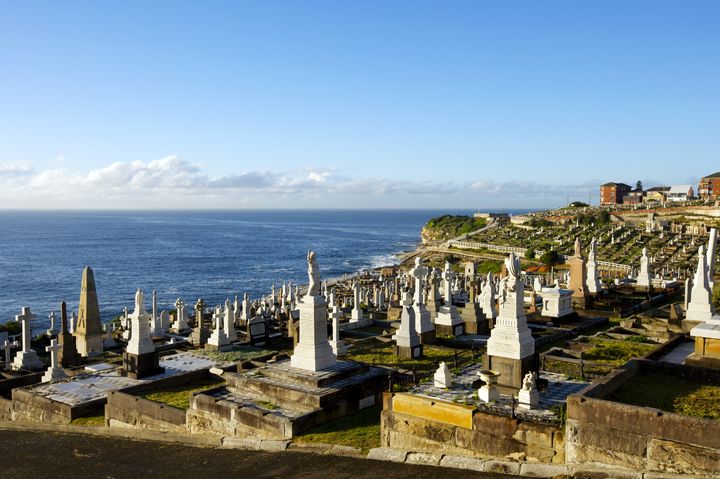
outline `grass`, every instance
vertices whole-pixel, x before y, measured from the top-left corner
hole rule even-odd
[[[276,351],[262,349],[250,346],[241,346],[234,350],[230,351],[219,351],[206,349],[194,351],[196,353],[214,360],[231,362],[251,360],[271,355],[276,354]]]
[[[593,344],[593,347],[582,353],[582,358],[591,361],[601,361],[612,366],[619,366],[627,362],[629,359],[642,357],[654,349],[658,345],[628,341],[620,341],[595,338],[590,338],[589,342]]]
[[[381,407],[377,405],[360,411],[351,415],[336,419],[311,429],[293,438],[293,441],[301,443],[313,443],[332,444],[355,447],[361,449],[363,453],[367,453],[371,448],[380,447],[380,415]]]
[[[100,414],[91,416],[81,417],[74,419],[70,422],[71,425],[92,427],[105,426],[105,418],[104,414]]]
[[[476,218],[469,216],[463,216],[445,215],[430,219],[425,226],[426,229],[432,231],[440,239],[445,239],[469,233],[482,228],[488,223],[484,218]]]
[[[188,409],[192,393],[213,388],[225,383],[221,379],[207,378],[192,383],[165,388],[164,390],[142,394],[141,396],[149,400],[161,403],[184,410]]]
[[[688,379],[659,372],[650,372],[648,373],[639,373],[624,385],[610,395],[609,399],[623,403],[646,407],[651,407],[678,414],[716,420],[720,420],[720,386],[702,383]]]
[[[394,354],[393,345],[373,340],[369,340],[352,346],[348,352],[348,359],[370,364],[409,369],[416,368],[420,371],[434,369],[433,361],[445,361],[450,366],[452,366],[454,357],[454,350],[425,345],[423,348],[424,357],[419,359],[400,358]]]

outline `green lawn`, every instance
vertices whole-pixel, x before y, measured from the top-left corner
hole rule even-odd
[[[651,407],[680,414],[716,420],[720,420],[720,386],[703,383],[659,372],[642,373],[642,371],[612,394],[609,399],[623,403],[646,407]]]
[[[612,366],[619,366],[626,363],[629,359],[642,357],[658,346],[654,343],[644,343],[633,341],[611,340],[595,338],[589,338],[594,347],[582,353],[582,358],[591,361],[601,361]]]
[[[204,356],[217,361],[226,361],[230,362],[251,360],[271,355],[276,354],[276,351],[262,349],[250,346],[241,346],[231,351],[218,351],[205,349],[194,351],[194,353]]]
[[[452,369],[454,356],[454,350],[425,345],[423,349],[424,357],[420,359],[409,359],[397,357],[394,353],[393,348],[393,344],[384,343],[376,340],[370,340],[357,343],[349,349],[347,359],[370,364],[409,369],[414,367],[421,371],[434,369],[433,361],[445,361]]]
[[[185,410],[189,409],[189,404],[192,393],[214,388],[223,384],[225,382],[215,378],[206,378],[192,383],[166,388],[161,391],[156,391],[140,395],[146,399],[166,404],[170,406]]]
[[[104,413],[97,415],[92,416],[80,417],[75,419],[70,422],[71,425],[82,426],[89,426],[96,427],[105,425],[105,418]]]
[[[293,441],[301,443],[316,443],[341,445],[359,448],[365,453],[370,449],[380,446],[380,416],[381,406],[377,405],[360,411],[354,414],[340,418],[334,420],[311,429],[306,432],[294,437]]]

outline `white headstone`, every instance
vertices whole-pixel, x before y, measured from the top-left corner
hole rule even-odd
[[[140,355],[154,352],[155,348],[151,338],[150,321],[150,315],[145,311],[144,296],[142,289],[136,290],[135,309],[129,317],[131,334],[127,345],[126,352],[130,354]]]
[[[445,362],[440,362],[439,366],[434,375],[434,387],[446,389],[451,387],[453,378],[451,373],[448,367]]]
[[[16,321],[21,322],[22,328],[22,350],[17,353],[12,364],[12,369],[17,370],[25,369],[28,370],[34,370],[42,369],[44,365],[37,355],[36,351],[31,348],[31,331],[30,320],[35,317],[31,312],[29,307],[23,307],[20,315],[16,315]]]

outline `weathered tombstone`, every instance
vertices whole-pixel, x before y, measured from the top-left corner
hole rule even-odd
[[[203,318],[203,314],[206,304],[202,298],[199,298],[195,305],[196,317],[196,325],[191,334],[189,340],[194,346],[201,346],[207,343],[210,333],[208,329],[204,324]]]
[[[443,360],[434,374],[434,387],[446,389],[451,387],[453,381],[452,375],[448,367]]]

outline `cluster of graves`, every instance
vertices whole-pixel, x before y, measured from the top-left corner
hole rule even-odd
[[[602,261],[598,268],[601,276],[608,280],[623,276],[636,277],[642,265],[639,260],[644,255],[654,267],[652,279],[691,278],[694,267],[694,256],[700,244],[706,240],[711,229],[703,223],[689,224],[661,219],[650,212],[644,222],[635,221],[583,224],[568,218],[536,228],[506,222],[471,236],[467,241],[485,245],[494,245],[498,248],[505,247],[518,248],[517,252],[532,249],[540,254],[549,248],[563,255],[571,255],[574,241],[578,239],[584,244],[595,242],[596,251]]]
[[[574,437],[563,422],[563,416],[585,409],[563,410],[590,388],[588,379],[605,377],[583,373],[583,345],[623,339],[636,333],[654,337],[663,354],[652,349],[660,364],[671,363],[677,367],[720,369],[720,319],[711,302],[717,232],[710,230],[707,246],[699,245],[694,279],[686,282],[685,305],[671,305],[667,319],[631,319],[600,337],[577,339],[579,333],[608,323],[608,317],[595,309],[612,290],[630,287],[652,298],[667,298],[675,282],[654,277],[652,257],[643,249],[639,268],[630,282],[601,283],[598,264],[598,242],[592,237],[585,255],[580,237],[575,239],[573,252],[567,256],[568,273],[545,285],[546,276],[523,273],[520,258],[511,252],[505,259],[500,275],[480,274],[472,261],[457,272],[448,261],[442,269],[427,266],[418,255],[409,269],[384,268],[341,281],[322,281],[315,252],[307,253],[308,284],[273,286],[269,295],[251,300],[247,294],[210,309],[201,298],[190,307],[177,298],[173,312],[159,311],[155,291],[148,312],[143,289],[137,289],[133,311],[125,309],[118,322],[102,325],[92,269],[83,270],[79,311],[70,317],[63,302],[58,325],[52,314],[47,360],[32,347],[31,310],[25,306],[16,319],[23,325],[21,338],[0,337],[4,352],[3,377],[0,381],[0,419],[64,423],[100,411],[109,427],[118,425],[201,434],[288,440],[316,426],[380,403],[383,448],[521,459],[562,464],[589,457],[596,446],[588,437]],[[481,357],[463,364],[436,363],[431,375],[398,388],[397,372],[382,366],[350,360],[356,339],[379,325],[398,359],[422,361],[429,347],[482,348]],[[186,410],[161,406],[139,394],[214,379],[213,386],[193,393]],[[540,353],[540,346],[567,337],[567,347]],[[549,364],[578,365],[581,373],[577,375]],[[252,359],[237,359],[261,347],[270,348]],[[699,446],[720,455],[720,447],[706,441]],[[684,472],[707,471],[707,466],[692,463]],[[580,416],[574,415],[574,428],[590,428]],[[663,463],[659,458],[646,459],[645,465]],[[631,367],[631,374],[654,366]],[[597,463],[610,460],[593,456]]]

